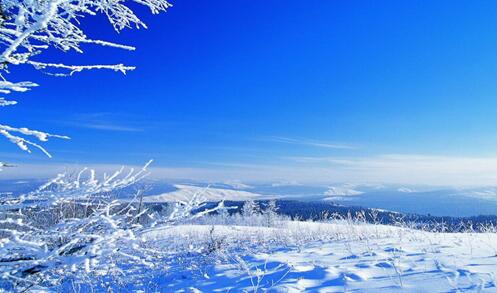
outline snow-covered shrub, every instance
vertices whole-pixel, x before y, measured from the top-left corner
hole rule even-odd
[[[270,227],[274,226],[275,222],[276,218],[277,220],[278,213],[277,215],[278,208],[276,200],[270,200],[267,204],[266,208],[263,211],[263,216],[264,216],[268,227]]]
[[[290,217],[283,215],[275,213],[266,213],[265,209],[263,213],[253,214],[249,216],[245,216],[238,212],[230,214],[224,212],[223,209],[229,210],[225,207],[221,207],[217,213],[210,214],[200,218],[196,219],[187,222],[188,224],[209,225],[222,225],[235,226],[270,227],[274,227],[278,226],[282,222],[287,222],[291,220]]]
[[[60,286],[69,281],[81,285],[100,288],[111,279],[114,285],[134,281],[134,278],[142,279],[147,272],[155,272],[166,269],[166,262],[161,261],[165,252],[150,245],[141,236],[148,231],[173,225],[186,220],[196,219],[207,213],[212,213],[218,206],[199,212],[206,204],[200,196],[195,196],[190,200],[176,203],[171,213],[164,215],[150,214],[147,208],[141,209],[137,198],[127,202],[115,199],[116,192],[137,183],[147,175],[150,162],[138,171],[132,169],[126,172],[124,168],[109,176],[105,175],[99,180],[93,170],[84,170],[74,177],[61,174],[32,193],[19,197],[2,199],[0,207],[0,288],[20,290],[46,288]],[[141,217],[148,217],[147,225],[136,220]]]
[[[229,210],[234,208],[225,207],[224,202],[221,202],[219,208],[217,212],[216,217],[219,218],[219,224],[227,225],[233,223],[229,220],[231,219],[230,215]]]
[[[242,208],[242,215],[245,217],[251,217],[255,215],[260,214],[260,207],[258,203],[256,201],[252,200],[246,200]]]

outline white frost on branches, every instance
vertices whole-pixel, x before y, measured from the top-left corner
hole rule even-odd
[[[110,69],[124,72],[134,69],[121,64],[113,65],[70,65],[33,60],[34,57],[40,54],[42,50],[52,47],[65,51],[73,50],[82,53],[81,44],[91,44],[112,47],[134,51],[134,47],[88,38],[80,26],[79,19],[86,15],[104,14],[116,31],[134,27],[147,27],[125,3],[136,3],[147,6],[152,13],[156,14],[169,8],[171,4],[164,0],[32,0],[5,0],[1,2],[0,40],[4,46],[0,55],[0,61],[3,70],[10,65],[29,64],[39,69],[48,68],[54,68],[65,69],[71,72],[87,69]]]
[[[34,130],[29,129],[24,127],[19,128],[6,125],[0,124],[0,134],[6,138],[11,142],[16,145],[22,150],[31,153],[30,147],[33,147],[39,149],[49,157],[51,158],[50,153],[43,147],[39,144],[25,137],[32,137],[36,139],[41,142],[46,142],[50,138],[70,139],[66,136],[56,135],[45,132]],[[9,84],[9,89],[4,89],[3,92],[8,92],[11,90],[22,91],[26,90],[28,86],[32,86],[34,84],[24,83],[19,84]],[[15,105],[17,103],[14,101],[10,101],[0,97],[0,107]],[[1,167],[6,163],[0,163],[0,171]],[[2,91],[0,88],[0,92]],[[1,82],[0,85],[1,88]]]
[[[191,199],[174,204],[169,214],[159,214],[142,205],[137,196],[129,201],[120,200],[117,196],[122,190],[144,179],[148,174],[149,161],[143,168],[136,171],[122,169],[98,179],[94,170],[85,169],[71,177],[67,174],[61,174],[34,192],[23,196],[0,199],[0,288],[15,289],[20,291],[39,290],[54,288],[67,281],[90,286],[100,286],[111,277],[117,282],[132,282],[132,277],[141,278],[147,272],[167,269],[167,263],[161,260],[167,252],[155,247],[142,236],[152,228],[157,229],[167,228],[184,220],[194,219],[217,210],[222,204],[207,207],[200,194]]]
[[[29,88],[37,86],[37,84],[30,82],[22,82],[14,83],[10,82],[3,80],[5,81],[0,81],[0,93],[7,94],[11,93],[12,91],[23,92],[29,90]],[[7,101],[3,98],[0,98],[0,106],[6,106],[16,104],[16,102],[14,101]]]
[[[28,64],[38,70],[56,70],[50,74],[57,76],[71,75],[85,70],[102,69],[107,69],[124,73],[136,67],[119,64],[87,64],[83,65],[65,64],[55,61],[45,61],[40,58],[40,54],[46,49],[55,48],[65,52],[72,50],[83,54],[81,45],[86,44],[112,47],[127,50],[134,50],[134,47],[101,40],[89,38],[80,27],[80,19],[85,16],[93,16],[99,14],[104,14],[114,29],[118,32],[126,28],[138,27],[147,27],[126,4],[133,2],[148,7],[154,15],[172,6],[165,0],[1,0],[0,5],[0,94],[8,94],[14,92],[23,92],[38,85],[30,81],[14,82],[8,81],[5,77],[8,72],[9,66]],[[67,139],[67,136],[54,135],[44,132],[31,130],[26,128],[18,128],[0,124],[0,134],[23,150],[30,152],[30,147],[38,148],[50,157],[50,155],[43,147],[23,136],[34,137],[40,142],[46,142],[49,137]],[[0,106],[16,105],[16,101],[8,101],[0,96]]]
[[[0,124],[0,134],[16,145],[22,150],[29,152],[31,152],[30,146],[37,148],[47,155],[49,157],[51,157],[47,150],[40,145],[22,136],[33,137],[41,142],[46,142],[50,137],[66,139],[70,138],[66,136],[54,135],[49,133],[33,130],[26,128],[18,128]],[[0,93],[8,94],[13,91],[22,92],[29,90],[32,87],[37,86],[35,83],[29,82],[12,83],[4,80],[5,81],[0,81]],[[0,107],[11,106],[17,104],[17,101],[7,100],[0,98]],[[7,164],[0,162],[0,169]]]
[[[97,178],[94,170],[84,169],[73,178],[66,174],[62,174],[28,195],[2,200],[1,205],[2,211],[0,219],[0,279],[17,287],[27,289],[34,284],[43,284],[48,286],[58,283],[61,279],[58,272],[62,269],[69,276],[88,274],[96,267],[103,271],[92,272],[98,274],[113,269],[113,262],[107,259],[112,253],[113,257],[125,256],[125,245],[121,251],[116,252],[120,243],[129,240],[128,245],[137,240],[132,229],[135,227],[132,205],[123,204],[112,197],[111,193],[120,190],[138,182],[148,175],[147,169],[151,161],[137,172],[132,169],[126,172],[123,167],[110,176],[104,175],[102,179]],[[128,256],[140,264],[146,263],[146,258],[140,259],[138,251]],[[128,247],[132,250],[133,245]]]
[[[60,199],[71,199],[78,198],[79,200],[88,198],[96,194],[103,194],[128,187],[140,181],[149,175],[148,168],[153,161],[151,160],[136,172],[134,168],[130,168],[127,172],[123,166],[111,175],[104,174],[103,179],[99,180],[96,176],[95,170],[86,168],[82,169],[74,178],[65,173],[61,173],[34,192],[34,199],[39,199],[41,195],[44,198],[49,198],[55,195]]]
[[[7,138],[9,141],[15,144],[22,150],[30,153],[31,151],[29,147],[30,146],[37,148],[51,158],[50,153],[44,148],[40,145],[25,138],[19,135],[21,135],[34,137],[42,142],[47,142],[49,137],[59,138],[66,139],[70,138],[66,136],[54,135],[49,133],[33,130],[26,128],[17,128],[6,125],[0,124],[0,134]],[[16,132],[18,134],[12,134]]]

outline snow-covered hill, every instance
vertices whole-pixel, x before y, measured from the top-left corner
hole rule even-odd
[[[230,200],[235,201],[254,200],[258,200],[274,198],[274,196],[268,195],[263,195],[246,191],[207,187],[201,187],[197,186],[177,184],[173,187],[177,190],[156,195],[148,196],[144,197],[144,201],[149,203],[168,202],[180,200],[183,201],[191,198],[196,195],[199,195],[207,201],[211,201]]]
[[[351,187],[345,186],[330,186],[328,190],[324,193],[324,195],[329,197],[325,199],[332,199],[336,197],[349,196],[353,196],[362,194],[364,192],[356,190]]]

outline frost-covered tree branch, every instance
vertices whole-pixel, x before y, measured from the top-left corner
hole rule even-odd
[[[104,14],[116,31],[134,27],[147,27],[126,4],[133,2],[146,6],[155,14],[165,10],[172,5],[164,0],[29,0],[6,0],[1,2],[1,10],[4,17],[0,24],[0,40],[4,47],[0,55],[1,70],[5,70],[9,65],[30,64],[36,67],[44,67],[65,68],[54,62],[45,62],[32,59],[44,50],[53,47],[65,51],[73,50],[82,53],[81,44],[92,44],[113,47],[128,50],[134,50],[134,47],[89,38],[79,26],[79,19],[86,15]],[[121,65],[105,65],[94,68],[104,68],[117,70],[131,70],[132,66],[126,69]],[[77,66],[70,66],[71,69]]]
[[[34,130],[29,129],[24,127],[19,128],[6,125],[0,124],[0,135],[5,137],[12,143],[18,146],[21,150],[31,153],[31,146],[40,150],[49,157],[51,157],[50,153],[43,147],[39,144],[27,138],[28,137],[34,138],[41,142],[46,142],[50,138],[70,139],[66,136],[56,135],[45,132]],[[27,83],[13,84],[4,82],[5,86],[3,90],[4,93],[13,90],[18,91],[22,91],[26,90],[28,86],[33,86],[34,84]],[[0,97],[0,107],[15,105],[17,103],[14,101],[10,101]],[[2,166],[6,166],[6,163],[0,162],[0,171]]]
[[[66,139],[70,138],[66,136],[55,135],[44,132],[33,130],[26,128],[16,128],[5,125],[0,125],[0,134],[7,138],[10,141],[18,146],[22,150],[29,152],[31,152],[29,146],[37,148],[47,155],[49,157],[51,157],[50,153],[44,148],[40,145],[20,136],[12,133],[17,133],[22,135],[34,137],[43,142],[47,141],[49,137],[52,137]]]
[[[42,60],[42,51],[51,48],[55,48],[65,52],[72,50],[83,54],[81,45],[86,44],[117,48],[127,50],[134,50],[134,47],[96,39],[89,38],[80,27],[80,19],[85,16],[93,16],[99,14],[103,14],[117,32],[127,28],[138,27],[147,27],[127,4],[136,3],[148,7],[152,13],[156,14],[169,8],[171,4],[165,0],[2,0],[0,4],[0,94],[8,94],[14,92],[23,92],[38,85],[30,81],[10,81],[6,79],[9,67],[23,64],[32,66],[38,70],[54,70],[50,74],[57,76],[69,75],[86,70],[105,69],[125,73],[136,68],[122,64],[67,64],[61,63],[56,60]],[[50,157],[49,153],[38,142],[47,142],[49,137],[67,139],[67,136],[54,135],[44,132],[4,125],[0,125],[0,134],[23,150],[30,152],[30,147],[37,148]],[[4,98],[0,97],[0,106],[16,105],[16,101],[9,101]],[[30,140],[29,137],[36,139],[38,143]]]

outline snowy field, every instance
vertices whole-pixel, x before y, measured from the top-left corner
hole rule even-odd
[[[382,225],[376,210],[350,212],[346,215],[330,214],[315,222],[290,217],[281,213],[277,200],[257,202],[262,197],[257,193],[176,185],[176,191],[151,198],[136,196],[132,199],[120,200],[109,191],[125,188],[146,176],[146,166],[141,170],[126,172],[122,170],[99,181],[92,176],[73,179],[61,175],[34,192],[18,197],[8,197],[3,200],[0,224],[0,292],[479,292],[497,292],[497,229],[495,225],[472,224],[465,226],[465,233],[444,233],[447,223],[438,223],[437,230],[426,224],[410,222],[400,216],[392,220],[392,226]],[[223,201],[213,202],[219,195],[230,198],[243,195],[245,200],[242,207],[227,206]],[[168,205],[143,205],[143,202],[164,202]]]
[[[181,251],[181,246],[190,251],[194,248],[199,253],[181,257],[176,254],[171,255],[171,271],[156,279],[158,289],[174,292],[261,292],[268,290],[272,292],[463,292],[497,292],[497,233],[467,233],[461,234],[433,233],[388,226],[366,224],[293,222],[279,222],[277,227],[261,227],[210,225],[183,225],[164,229],[155,229],[144,234],[146,240],[157,245],[165,245],[172,251]]]

